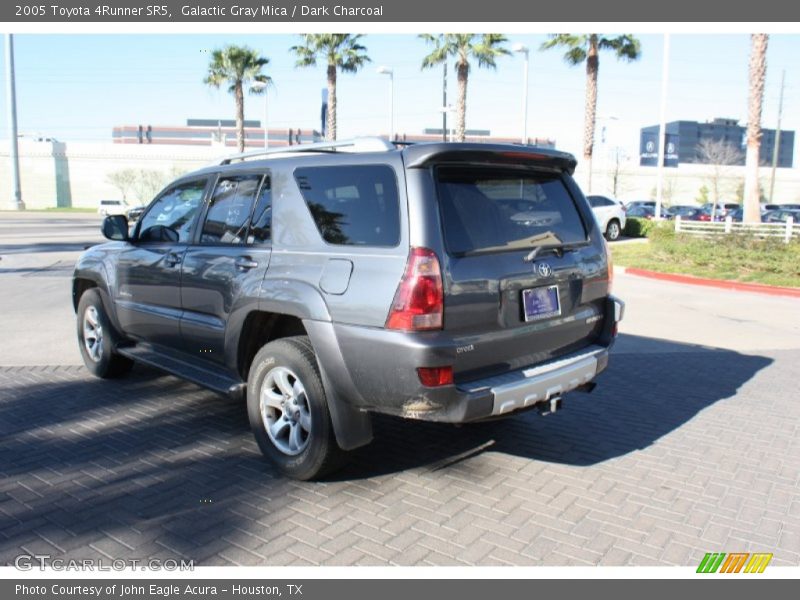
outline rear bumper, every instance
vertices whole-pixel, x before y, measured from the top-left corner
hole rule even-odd
[[[346,326],[335,326],[338,343],[346,368],[349,392],[343,389],[341,395],[358,409],[430,421],[461,423],[499,417],[543,403],[588,383],[606,368],[617,325],[624,315],[624,302],[609,296],[603,331],[595,343],[564,356],[492,377],[439,387],[422,387],[415,369],[421,365],[452,364],[456,347],[452,341],[439,341],[397,332]],[[335,380],[346,374],[325,369]]]

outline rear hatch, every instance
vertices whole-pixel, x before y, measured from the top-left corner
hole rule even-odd
[[[491,163],[448,162],[432,165],[444,244],[444,331],[459,341],[454,371],[457,384],[551,360],[593,344],[599,336],[602,326],[603,300],[609,290],[605,244],[584,198],[564,169],[528,161],[523,166],[506,162]]]

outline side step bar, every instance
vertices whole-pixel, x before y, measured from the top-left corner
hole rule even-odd
[[[151,346],[138,344],[130,346],[120,346],[116,350],[119,354],[135,361],[167,372],[217,392],[232,396],[243,396],[247,384],[233,377],[225,370],[210,364],[198,365],[184,360],[170,353],[163,352]]]

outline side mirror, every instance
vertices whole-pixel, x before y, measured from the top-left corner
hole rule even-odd
[[[129,239],[129,227],[127,218],[123,215],[111,215],[106,217],[105,217],[102,223],[102,234],[108,239],[114,241],[125,241]]]

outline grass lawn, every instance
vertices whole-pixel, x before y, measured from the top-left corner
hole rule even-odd
[[[743,235],[729,235],[712,238],[704,238],[686,235],[675,235],[669,224],[652,231],[648,243],[636,244],[618,244],[611,247],[615,265],[667,273],[683,274],[714,279],[756,283],[779,286],[800,287],[800,240],[787,244],[775,239],[761,240]]]

